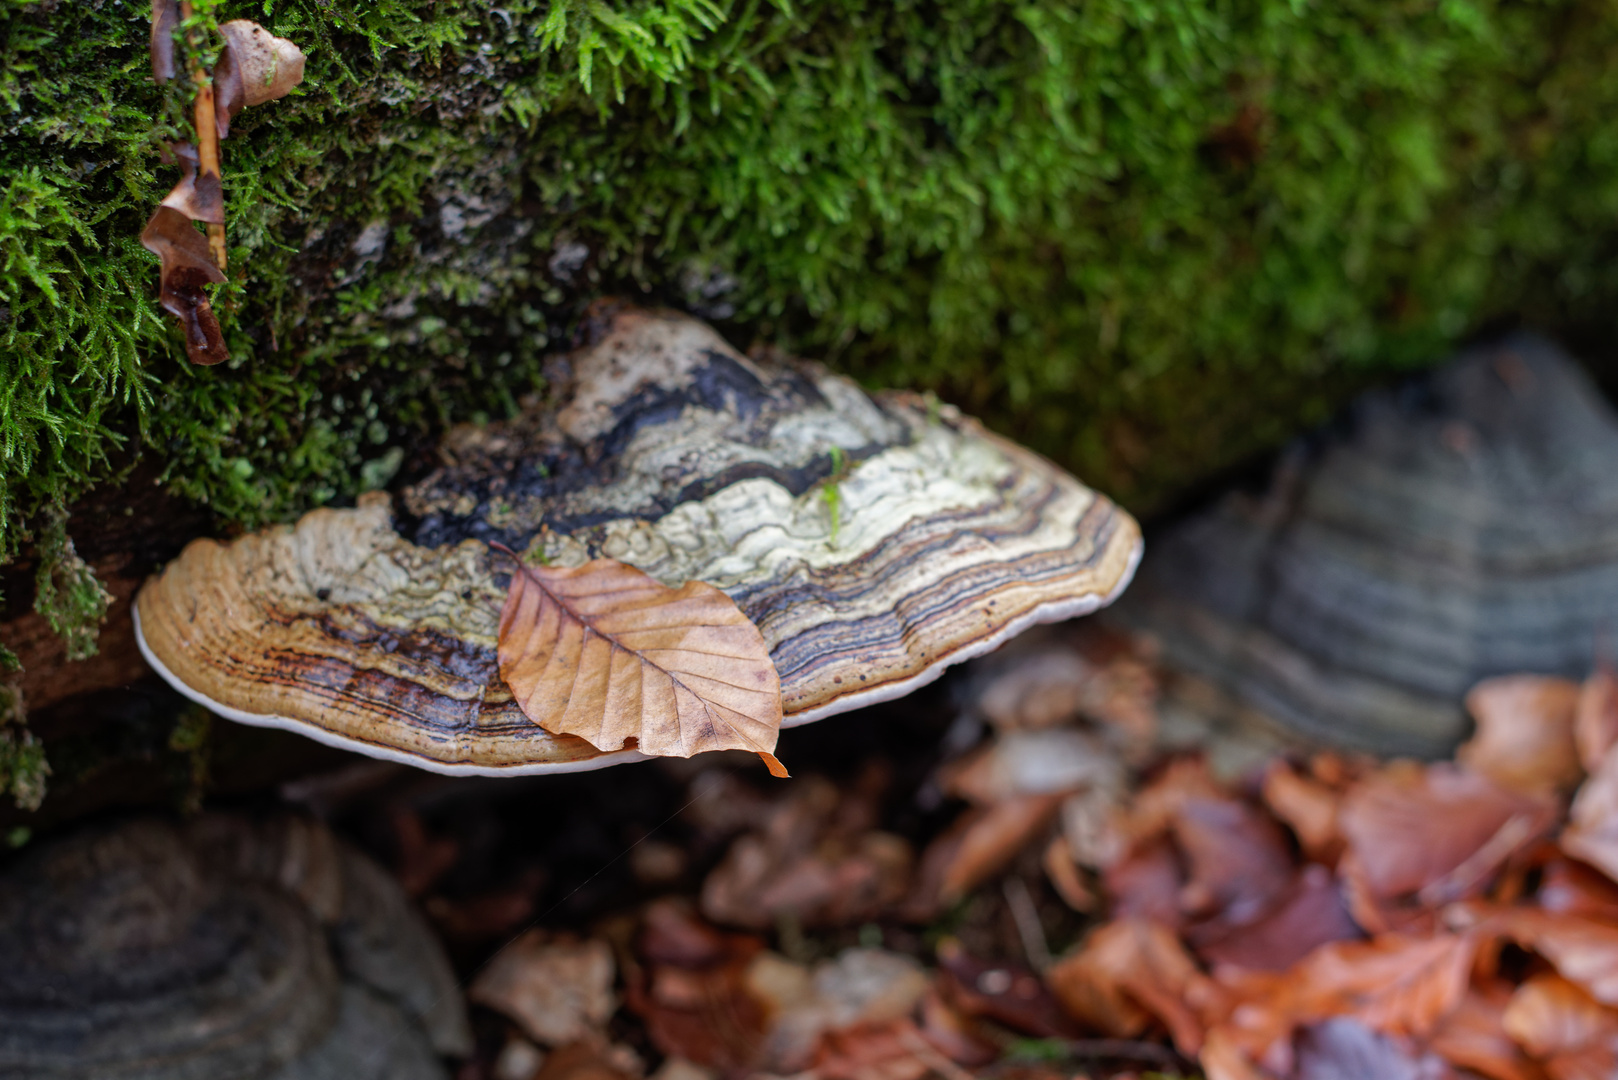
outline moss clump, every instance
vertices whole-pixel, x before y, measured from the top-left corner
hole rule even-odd
[[[44,529],[38,540],[39,566],[36,576],[35,608],[66,643],[66,658],[72,662],[96,655],[100,627],[113,598],[91,569],[78,554],[66,530],[68,514],[58,503],[43,511]]]
[[[1612,328],[1618,284],[1618,14],[1600,0],[1190,0],[1172,5],[1134,0],[801,0],[518,0],[498,6],[451,0],[300,0],[205,4],[210,18],[253,17],[309,53],[307,80],[293,98],[243,113],[223,149],[233,277],[215,297],[235,360],[221,370],[186,367],[177,332],[154,306],[156,263],[134,239],[173,177],[157,152],[184,124],[145,67],[146,6],[127,0],[0,4],[0,558],[15,548],[23,516],[85,490],[132,449],[160,457],[170,486],[249,526],[386,481],[404,443],[450,420],[505,412],[540,383],[540,361],[588,297],[608,289],[668,299],[883,382],[933,387],[1138,504],[1316,418],[1356,381],[1436,357],[1450,342],[1499,313],[1526,313],[1555,327]]]
[[[14,685],[0,682],[0,797],[9,794],[17,807],[27,811],[37,810],[44,800],[51,769],[46,759],[42,744],[24,725],[24,708],[20,693]],[[15,663],[8,667],[0,663],[0,673],[15,672]]]

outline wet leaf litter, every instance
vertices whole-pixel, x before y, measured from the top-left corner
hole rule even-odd
[[[545,840],[491,825],[487,808],[421,806],[379,827],[470,983],[479,1049],[458,1076],[473,1077],[1011,1077],[1205,1076],[1214,1079],[1478,1075],[1513,1080],[1609,1075],[1618,1055],[1618,883],[1579,847],[1605,835],[1615,696],[1605,670],[1583,683],[1525,675],[1484,681],[1467,699],[1479,729],[1451,761],[1424,763],[1302,747],[1236,770],[1170,747],[1154,728],[1165,704],[1151,644],[1110,631],[1064,627],[980,663],[949,685],[873,715],[785,734],[798,780],[777,787],[739,755],[637,765],[636,793],[548,789]],[[601,864],[555,854],[595,830]],[[533,820],[537,795],[511,798],[507,813]]]

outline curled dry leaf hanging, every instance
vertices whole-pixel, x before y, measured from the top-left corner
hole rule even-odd
[[[254,22],[238,19],[221,24],[220,30],[226,41],[226,49],[215,69],[216,105],[215,115],[219,139],[228,137],[230,121],[244,108],[283,97],[302,81],[305,57],[299,48],[288,39],[277,37]]]
[[[179,8],[175,0],[152,0],[150,40],[150,55],[154,81],[162,84],[175,76],[173,34],[179,23]]]
[[[226,47],[210,79],[199,63],[190,75],[197,90],[194,112],[198,149],[185,144],[171,148],[184,165],[184,176],[152,215],[141,235],[142,244],[162,259],[160,303],[180,319],[186,335],[187,356],[195,364],[212,365],[229,358],[219,326],[203,285],[224,282],[226,248],[218,140],[228,135],[230,121],[244,107],[283,97],[303,79],[304,57],[296,45],[247,20],[234,20],[219,27]],[[177,0],[152,0],[150,54],[154,81],[161,84],[175,77],[175,34],[191,6]],[[190,221],[205,222],[209,228],[208,239],[202,242],[190,227]]]
[[[199,174],[199,156],[195,148],[184,142],[169,147],[164,162],[178,161],[184,170],[182,178],[159,205],[178,211],[193,221],[222,224],[224,220],[222,188],[218,176],[211,174]]]
[[[168,205],[160,205],[141,234],[142,245],[162,259],[160,302],[165,309],[179,318],[185,331],[187,353],[192,362],[203,365],[216,364],[228,358],[220,327],[203,286],[224,281],[225,276],[212,261],[206,239],[194,228],[190,219]]]
[[[610,559],[598,559],[573,569],[532,566],[512,555],[517,564],[500,619],[498,645],[499,669],[524,714],[549,732],[579,736],[603,751],[633,748],[647,755],[688,757],[709,750],[742,749],[759,753],[775,772],[779,767],[772,756],[783,714],[779,679],[760,631],[725,593],[703,582],[689,582],[678,589],[669,588],[639,570]]]

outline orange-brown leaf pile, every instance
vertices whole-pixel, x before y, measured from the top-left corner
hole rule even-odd
[[[1454,1076],[1461,1069],[1496,1080],[1568,1080],[1618,1075],[1618,826],[1618,756],[1612,736],[1615,690],[1604,672],[1583,688],[1563,680],[1516,676],[1482,683],[1467,699],[1479,729],[1454,762],[1373,764],[1325,754],[1302,766],[1277,761],[1252,791],[1227,791],[1196,761],[1178,760],[1112,811],[1110,840],[1089,857],[1110,910],[1108,920],[1047,972],[1047,983],[1071,1013],[1091,1028],[1121,1038],[1162,1031],[1213,1080],[1287,1080],[1318,1076]]]

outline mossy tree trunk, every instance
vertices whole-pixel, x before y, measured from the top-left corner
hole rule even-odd
[[[158,159],[164,143],[188,137],[184,88],[155,86],[146,64],[147,8],[130,0],[3,4],[0,48],[0,560],[15,558],[58,508],[101,486],[121,498],[131,475],[197,509],[195,531],[249,528],[395,481],[446,423],[505,413],[544,387],[543,368],[589,300],[611,291],[678,305],[718,321],[741,344],[763,337],[883,383],[931,388],[1055,457],[1139,509],[1325,415],[1352,386],[1429,360],[1492,319],[1529,317],[1554,330],[1611,332],[1618,295],[1618,14],[1599,0],[1359,0],[1317,5],[1290,0],[861,2],[857,0],[518,0],[498,6],[446,0],[195,1],[203,19],[252,18],[305,48],[309,74],[293,97],[243,113],[223,147],[231,278],[214,296],[234,360],[220,368],[189,368],[173,322],[155,306],[156,263],[135,238],[177,173]]]

